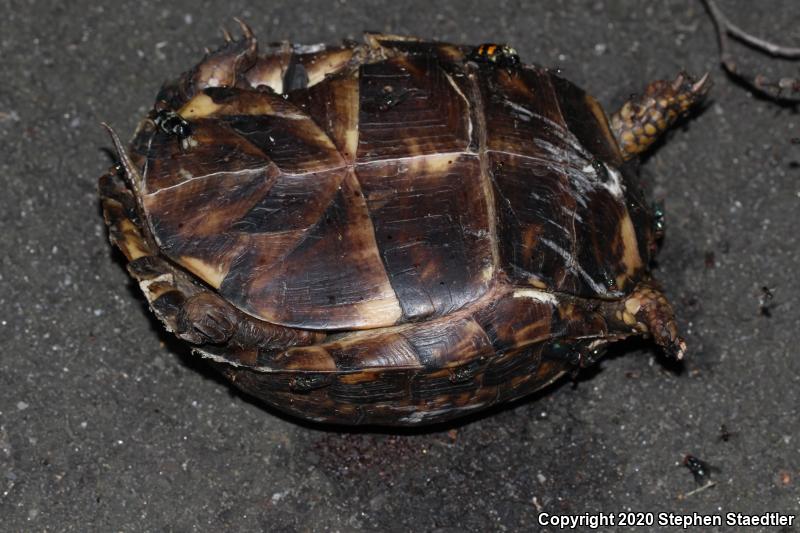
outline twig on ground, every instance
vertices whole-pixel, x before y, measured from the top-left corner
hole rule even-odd
[[[729,36],[734,38],[754,49],[775,57],[790,59],[800,59],[800,47],[792,47],[782,46],[748,33],[731,22],[722,12],[716,4],[715,0],[702,0],[715,26],[719,45],[720,60],[724,68],[729,74],[759,93],[774,100],[789,101],[800,101],[800,79],[787,77],[775,80],[758,73],[754,74],[740,69],[738,62],[730,50]]]

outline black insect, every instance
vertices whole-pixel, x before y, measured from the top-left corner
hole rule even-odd
[[[502,67],[514,67],[520,65],[520,59],[518,54],[515,49],[507,45],[487,43],[479,46],[472,51],[469,57],[470,60],[480,64],[493,64]]]
[[[710,471],[714,468],[704,461],[688,453],[684,458],[683,463],[691,472],[697,485],[704,486],[710,483]]]
[[[158,110],[153,118],[155,125],[163,132],[167,134],[176,136],[181,140],[188,138],[191,134],[191,127],[188,121],[184,120],[176,111],[166,108],[162,108]]]
[[[653,217],[653,229],[655,236],[656,240],[662,239],[664,235],[666,223],[666,218],[663,205],[658,202],[654,202],[652,207]]]
[[[761,294],[759,298],[759,311],[762,316],[767,317],[772,317],[771,309],[773,306],[774,292],[768,287],[764,285],[761,289]]]
[[[719,430],[719,440],[724,442],[728,442],[731,438],[737,434],[736,432],[731,432],[725,424],[721,424]]]

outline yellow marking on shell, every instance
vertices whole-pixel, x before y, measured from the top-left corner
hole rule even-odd
[[[364,371],[355,373],[340,375],[338,378],[338,382],[346,384],[353,384],[366,383],[375,381],[376,377],[375,373],[373,372]]]
[[[360,246],[352,246],[348,253],[348,261],[362,265],[370,270],[372,276],[380,276],[374,279],[374,284],[370,293],[370,298],[360,302],[351,304],[355,314],[362,318],[361,322],[372,327],[382,327],[394,325],[402,316],[403,312],[398,298],[386,273],[375,237],[375,231],[370,218],[366,216],[360,224],[351,228],[351,239]],[[347,175],[343,184],[350,191],[361,191],[355,175],[351,170]],[[359,209],[365,216],[367,212],[366,202],[360,193],[356,200]]]
[[[546,283],[539,279],[534,277],[529,277],[528,281],[532,286],[537,288],[540,289],[547,289],[548,287]]]
[[[210,285],[215,288],[219,288],[227,274],[227,269],[222,265],[212,265],[198,258],[187,256],[181,256],[177,261],[194,274]]]
[[[178,112],[181,117],[188,120],[208,117],[217,113],[222,106],[215,103],[211,97],[202,93],[195,96],[186,103]]]
[[[125,238],[118,243],[122,251],[130,262],[141,257],[149,255],[147,249],[142,240],[138,229],[130,220],[126,218],[119,223],[119,228]]]
[[[342,155],[347,163],[353,163],[357,154],[359,134],[358,129],[359,103],[359,82],[357,76],[351,76],[346,78],[338,78],[328,82],[332,95],[334,108],[337,118],[332,124],[332,135],[336,143],[341,149]]]
[[[616,281],[619,288],[623,289],[627,279],[634,277],[635,273],[642,267],[642,263],[635,231],[632,221],[628,213],[626,211],[621,219],[619,230],[623,248],[623,253],[622,262],[626,268],[625,272],[616,277]]]
[[[657,129],[654,125],[650,123],[646,123],[644,126],[644,131],[646,135],[651,136],[651,137],[656,135],[657,133]]]
[[[321,59],[306,67],[306,71],[308,76],[308,86],[310,87],[324,80],[327,75],[334,74],[343,68],[353,55],[353,49],[342,49],[342,50],[327,52]]]
[[[272,115],[291,120],[307,120],[308,116],[302,113],[296,113],[282,109],[277,109],[270,100],[271,96],[266,94],[261,94],[254,98],[250,98],[244,101],[238,100],[232,103],[219,104],[214,102],[212,98],[205,94],[198,94],[186,103],[178,112],[180,116],[188,120],[228,114],[257,116],[261,115]]]
[[[390,286],[385,285],[381,287],[381,292],[376,299],[362,302],[354,305],[355,312],[360,315],[368,319],[372,317],[378,316],[382,317],[381,325],[392,325],[398,322],[402,316],[402,309],[396,295]]]
[[[292,348],[275,358],[275,365],[282,369],[293,370],[336,371],[336,364],[326,349],[320,346],[305,346]]]
[[[313,135],[313,139],[318,143],[318,146],[323,146],[327,149],[333,151],[337,151],[336,147],[329,136],[321,129],[315,127]],[[339,156],[338,151],[336,156]]]
[[[623,158],[620,148],[615,140],[615,137],[611,130],[608,118],[602,107],[595,98],[587,94],[585,97],[585,101],[603,132],[603,136],[608,140],[608,145],[614,147],[616,156],[619,158],[620,162]]]
[[[269,69],[264,69],[264,72],[261,72],[259,77],[250,79],[250,83],[255,87],[265,85],[271,88],[275,93],[280,94],[283,92],[283,82],[284,68],[279,64]]]
[[[175,289],[174,284],[174,276],[170,273],[165,273],[155,278],[143,280],[139,282],[141,290],[145,295],[149,302],[152,302],[164,294]]]
[[[364,37],[365,41],[372,49],[384,48],[380,41],[419,42],[423,40],[419,38],[410,36],[385,33],[364,32]]]
[[[359,136],[359,132],[357,126],[348,129],[345,134],[345,157],[347,160],[352,162],[355,158],[357,151]]]

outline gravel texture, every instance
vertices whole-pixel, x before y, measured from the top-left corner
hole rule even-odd
[[[800,507],[800,358],[797,353],[799,272],[800,148],[789,141],[800,134],[797,111],[755,98],[719,71],[712,27],[698,0],[541,2],[196,1],[46,2],[0,0],[0,184],[0,531],[192,531],[217,530],[312,531],[537,531],[539,510],[553,514],[633,511],[719,513],[797,512]],[[556,66],[612,109],[651,79],[674,75],[681,67],[698,74],[710,69],[717,83],[707,109],[673,133],[643,164],[642,179],[667,208],[668,234],[656,268],[679,313],[691,352],[683,367],[666,364],[646,343],[628,343],[575,381],[565,380],[536,397],[461,424],[415,433],[348,431],[305,425],[269,412],[236,392],[162,332],[108,244],[96,197],[96,179],[109,164],[109,142],[97,123],[107,121],[127,137],[151,104],[161,82],[196,63],[205,47],[219,44],[221,24],[233,27],[232,16],[244,17],[265,41],[333,42],[371,28],[459,42],[512,42],[525,60]],[[721,2],[734,20],[760,34],[800,44],[800,2]],[[712,464],[716,486],[700,492],[690,472],[679,463],[688,452]],[[769,63],[764,72],[797,73],[797,64]],[[759,308],[763,285],[775,292],[766,312]],[[747,53],[749,65],[762,59]]]

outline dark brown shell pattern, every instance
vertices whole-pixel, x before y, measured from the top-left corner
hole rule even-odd
[[[648,275],[651,217],[632,172],[623,161],[604,114],[594,98],[548,69],[526,65],[510,69],[468,61],[469,48],[390,36],[368,35],[364,45],[350,43],[334,48],[281,45],[257,56],[254,39],[233,40],[160,92],[157,105],[175,110],[192,128],[188,138],[172,134],[144,119],[128,151],[142,178],[138,202],[146,215],[138,230],[156,244],[158,257],[189,276],[199,290],[218,294],[251,322],[263,322],[289,334],[290,341],[208,343],[195,347],[239,387],[283,411],[312,420],[350,424],[414,425],[444,421],[531,393],[573,369],[591,362],[606,343],[640,332],[620,318],[625,300]]]

